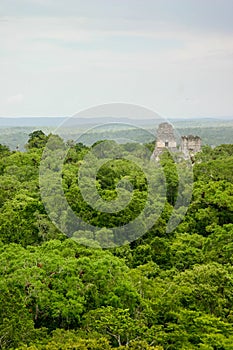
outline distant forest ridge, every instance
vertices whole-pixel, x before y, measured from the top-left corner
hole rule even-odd
[[[0,143],[8,146],[11,150],[18,149],[24,151],[24,146],[28,140],[30,132],[40,129],[46,134],[53,133],[57,133],[66,140],[72,140],[82,142],[88,146],[94,143],[96,140],[110,138],[114,139],[119,138],[127,138],[141,143],[152,142],[155,140],[155,134],[158,124],[164,120],[142,119],[137,119],[121,118],[118,126],[107,127],[102,126],[100,130],[91,132],[90,135],[84,137],[81,135],[94,126],[112,123],[119,123],[119,118],[80,118],[46,117],[35,117],[31,118],[27,117],[19,118],[4,118],[0,117]],[[229,144],[233,143],[233,118],[207,118],[179,119],[171,118],[167,120],[173,124],[177,132],[181,135],[197,135],[201,137],[203,145],[216,146],[222,144]],[[149,132],[145,138],[145,133],[140,127]],[[138,131],[130,126],[139,127]],[[121,123],[126,125],[120,125]]]
[[[5,127],[57,127],[68,120],[70,125],[72,119],[77,119],[77,118],[73,117],[69,117],[63,116],[65,117],[0,117],[0,128]],[[136,119],[124,117],[120,118],[108,117],[94,117],[96,118],[86,117],[87,118],[78,117],[79,126],[85,125],[95,125],[99,123],[103,123],[118,122],[133,124],[142,126],[145,125],[152,125],[156,123],[156,120],[152,119],[143,119],[143,115],[141,119]],[[165,118],[176,126],[176,125],[180,125],[184,126],[185,124],[198,125],[196,124],[202,125],[211,123],[212,124],[224,124],[233,123],[233,116],[231,117],[207,117],[199,118],[201,117],[193,118],[175,118],[173,117]]]

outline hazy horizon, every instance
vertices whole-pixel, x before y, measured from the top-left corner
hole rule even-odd
[[[184,118],[233,117],[233,2],[229,0],[167,0],[147,0],[143,2],[139,0],[101,0],[97,2],[90,0],[85,1],[78,0],[58,1],[46,0],[12,0],[2,3],[0,21],[1,40],[0,71],[1,76],[0,87],[0,116],[5,117],[30,116],[72,116],[77,112],[95,105],[114,102],[130,103],[148,107],[164,117]]]

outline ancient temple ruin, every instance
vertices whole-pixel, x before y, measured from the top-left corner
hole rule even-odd
[[[166,149],[170,150],[172,152],[176,152],[177,150],[177,145],[176,138],[174,134],[174,130],[172,125],[166,122],[159,124],[157,132],[157,136],[156,145],[154,151],[152,155],[152,159],[158,160],[159,159],[159,155]]]
[[[181,145],[180,149],[186,158],[190,156],[192,156],[201,151],[201,138],[198,136],[189,135],[187,136],[182,136],[181,139]]]
[[[187,136],[181,136],[181,144],[177,146],[177,142],[173,127],[170,123],[166,122],[159,124],[157,132],[157,138],[155,148],[153,153],[151,159],[155,160],[159,160],[159,157],[164,150],[166,149],[173,153],[182,153],[183,158],[187,159],[195,154],[201,150],[201,138],[198,136],[189,135]]]

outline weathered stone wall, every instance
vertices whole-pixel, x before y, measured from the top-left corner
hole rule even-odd
[[[176,139],[175,137],[173,128],[171,124],[164,122],[166,123],[161,123],[158,128],[157,136],[157,140],[156,145],[158,147],[176,147]]]
[[[197,136],[189,135],[187,136],[182,136],[181,139],[181,151],[186,154],[189,153],[194,154],[201,151],[201,138]]]
[[[153,153],[151,159],[158,160],[161,153],[166,149],[167,149],[172,152],[178,152],[176,139],[175,137],[174,130],[172,125],[166,122],[165,123],[161,123],[158,128],[157,134],[157,138],[155,148]],[[181,139],[180,151],[184,154],[184,156],[188,159],[190,155],[194,155],[196,153],[201,151],[201,138],[198,136],[189,135],[187,136],[182,136]]]
[[[176,139],[174,134],[174,130],[172,125],[166,122],[164,122],[159,125],[157,133],[157,138],[155,148],[151,158],[157,160],[159,159],[159,155],[166,149],[170,150],[172,152],[176,152],[177,150],[177,144]]]

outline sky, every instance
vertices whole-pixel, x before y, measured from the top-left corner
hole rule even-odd
[[[115,102],[130,103],[149,108],[165,117],[189,118],[198,117],[233,117],[233,0],[39,0],[0,0],[0,116],[71,116],[84,109],[97,105]]]

